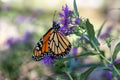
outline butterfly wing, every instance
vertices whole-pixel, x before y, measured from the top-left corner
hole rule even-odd
[[[66,37],[62,32],[58,30],[56,32],[56,30],[52,28],[42,37],[44,38],[41,38],[35,47],[33,51],[33,56],[32,56],[34,60],[38,61],[42,59],[46,56],[48,55],[53,56],[56,58],[60,58],[64,56],[69,53],[71,48],[71,44],[70,43]]]
[[[54,57],[59,58],[63,57],[64,56],[69,53],[71,48],[71,44],[70,43],[66,37],[62,32],[58,31],[59,32],[55,32],[51,34],[49,41],[49,45],[50,51],[53,55]]]
[[[51,32],[52,34],[54,30],[53,29],[52,27],[50,30],[49,28],[49,31],[42,37],[44,38],[41,38],[35,47],[33,51],[33,56],[32,56],[34,60],[38,61],[42,59],[46,56],[50,54],[48,54],[49,52],[49,47],[48,46],[49,38],[51,34]]]

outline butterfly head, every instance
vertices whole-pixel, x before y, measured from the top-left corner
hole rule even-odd
[[[54,31],[58,32],[56,31],[58,31],[60,27],[59,23],[58,23],[54,21],[53,22],[53,27]]]

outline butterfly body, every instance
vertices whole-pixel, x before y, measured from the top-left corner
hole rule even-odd
[[[33,51],[33,56],[32,56],[34,60],[39,61],[45,57],[48,56],[54,56],[56,58],[61,58],[67,54],[68,54],[71,48],[71,44],[70,43],[66,37],[59,29],[60,28],[59,24],[58,24],[55,22],[53,22],[53,27],[49,29],[47,33],[39,40]]]

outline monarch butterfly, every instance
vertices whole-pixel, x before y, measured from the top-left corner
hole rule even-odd
[[[58,24],[54,21],[53,22],[53,27],[49,29],[47,33],[39,40],[33,51],[33,55],[32,58],[37,61],[39,61],[45,57],[49,55],[50,56],[54,56],[56,58],[61,58],[70,52],[71,46],[71,44],[66,37],[59,29],[60,29],[60,25]]]

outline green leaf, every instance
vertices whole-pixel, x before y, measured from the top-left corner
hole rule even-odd
[[[93,43],[94,42],[96,46],[100,46],[100,44],[96,37],[94,37],[93,39]]]
[[[90,68],[80,75],[80,79],[83,80],[87,80],[87,79],[90,74],[97,66],[94,66]]]
[[[73,5],[74,3],[73,8],[74,6],[74,10],[76,17],[79,17],[79,13],[77,7],[76,0],[74,0]]]
[[[102,30],[104,26],[107,21],[106,19],[101,26],[97,34],[97,37],[99,37],[99,35],[100,35]]]
[[[94,28],[92,24],[90,23],[88,19],[86,21],[86,27],[88,35],[88,36],[91,42],[94,38],[95,36]]]
[[[97,54],[92,52],[89,51],[85,52],[79,55],[82,56],[90,56],[95,55]]]
[[[82,36],[82,33],[78,30],[80,30],[78,26],[74,26],[73,29],[73,34],[77,35],[78,36]]]
[[[85,51],[87,52],[83,52],[79,55],[67,57],[68,58],[63,58],[58,61],[62,61],[61,62],[67,61],[74,58],[78,58],[84,56],[89,56],[98,55],[94,52],[90,51]]]
[[[116,46],[114,50],[114,52],[112,58],[113,56],[113,61],[116,59],[117,55],[120,50],[120,41]]]
[[[80,28],[85,29],[86,25],[86,22],[85,21],[81,19],[81,21],[79,25]]]
[[[66,66],[63,62],[59,60],[58,62],[58,60],[54,63],[53,67],[54,71],[59,74],[60,72],[60,74],[65,72],[66,70]]]

